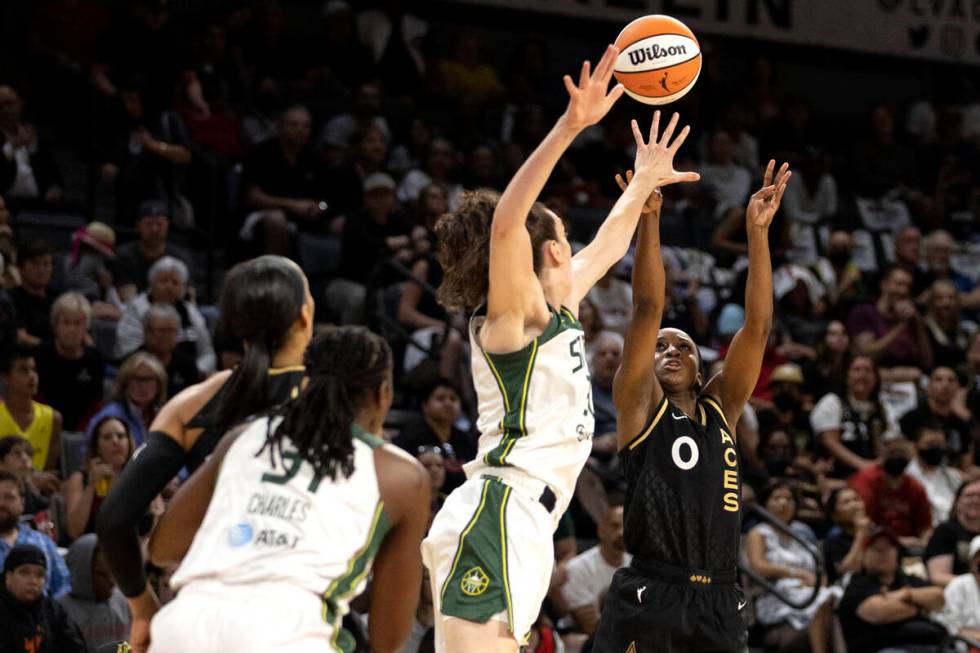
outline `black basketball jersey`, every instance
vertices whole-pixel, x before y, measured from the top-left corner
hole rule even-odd
[[[190,428],[204,428],[187,454],[186,467],[191,473],[204,462],[225,434],[217,425],[223,407],[228,385],[227,380],[186,425]],[[286,402],[298,396],[305,373],[305,368],[300,366],[285,368],[271,368],[268,372],[268,381],[267,394],[262,405],[253,406],[253,412],[257,414]]]
[[[703,396],[698,398],[695,418],[690,418],[665,398],[661,401],[647,425],[620,453],[627,482],[627,493],[624,508],[624,537],[627,550],[634,556],[688,569],[715,571],[733,569],[737,563],[740,528],[740,480],[737,449],[733,435],[725,420],[718,401],[711,397]]]

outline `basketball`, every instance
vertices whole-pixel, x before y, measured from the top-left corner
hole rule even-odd
[[[625,92],[638,101],[652,105],[662,105],[678,100],[690,91],[698,79],[701,68],[701,50],[695,35],[686,25],[674,18],[664,15],[649,15],[634,20],[621,31],[615,43],[620,52],[614,72],[616,78],[625,88]]]

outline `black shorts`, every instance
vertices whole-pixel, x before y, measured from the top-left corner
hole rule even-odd
[[[735,569],[719,574],[685,570],[657,563],[639,563],[635,561],[631,566],[619,569],[615,574],[606,597],[594,642],[593,653],[678,653],[695,652],[742,653],[746,650],[747,630],[743,615],[746,599],[737,583]]]

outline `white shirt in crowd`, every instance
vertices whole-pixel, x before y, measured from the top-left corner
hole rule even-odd
[[[598,283],[589,290],[587,297],[595,306],[606,329],[623,333],[632,316],[632,288],[630,284],[618,278],[611,278],[605,286],[602,281]]]
[[[943,610],[937,614],[937,618],[947,629],[950,634],[956,634],[963,629],[980,629],[980,582],[974,574],[968,573],[956,577],[947,585],[944,591],[945,604]]]
[[[562,587],[562,595],[569,609],[575,609],[592,605],[598,609],[599,597],[609,586],[614,574],[619,567],[612,566],[606,561],[597,545],[574,557],[567,564],[567,581]],[[623,553],[623,567],[631,562],[631,554]]]
[[[835,180],[830,174],[823,174],[818,181],[816,187],[811,191],[801,175],[792,176],[786,188],[785,195],[782,201],[782,206],[786,214],[791,220],[805,223],[814,224],[825,218],[832,216],[837,212],[838,197]]]
[[[818,435],[824,431],[842,429],[844,409],[841,398],[836,393],[828,393],[819,400],[810,415],[811,426],[814,433]],[[882,408],[887,427],[882,439],[889,440],[899,436],[900,432],[895,415],[888,404],[882,402]],[[874,408],[872,402],[852,399],[850,401],[852,407],[857,414],[863,417],[869,416]],[[855,439],[855,434],[842,433],[842,441],[849,441]]]
[[[701,167],[702,182],[709,189],[711,196],[716,200],[715,215],[716,219],[720,219],[729,209],[743,206],[750,190],[752,177],[748,170],[733,163],[725,165],[708,164]]]
[[[952,507],[956,491],[961,482],[961,474],[959,470],[945,465],[939,466],[928,472],[921,466],[918,459],[913,459],[906,469],[906,473],[920,482],[926,490],[932,513],[934,527],[940,523],[947,520]]]

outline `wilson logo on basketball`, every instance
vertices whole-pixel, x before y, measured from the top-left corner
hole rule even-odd
[[[617,61],[616,72],[623,73],[637,73],[669,68],[696,57],[701,53],[697,43],[687,36],[676,34],[661,34],[642,39],[628,46],[619,56]]]
[[[673,46],[663,49],[655,42],[652,46],[641,48],[632,49],[627,53],[631,64],[637,66],[648,60],[653,60],[665,58],[670,56],[683,55],[687,55],[687,48],[685,45]]]

